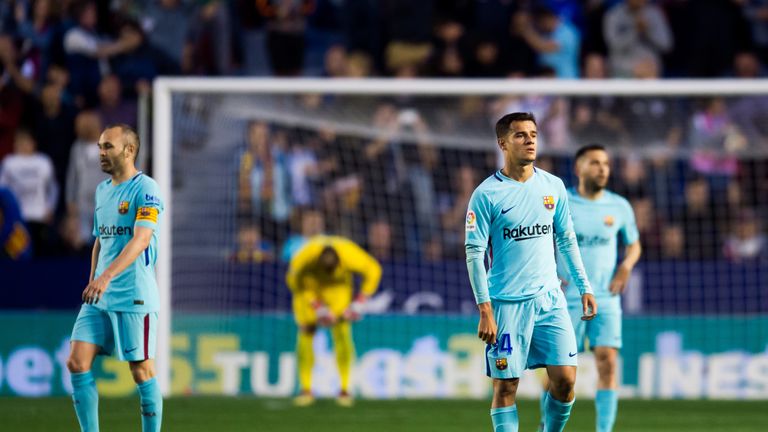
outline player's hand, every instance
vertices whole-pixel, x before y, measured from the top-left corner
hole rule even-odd
[[[359,294],[346,310],[343,315],[343,317],[345,320],[353,322],[361,319],[364,313],[364,306],[366,299],[365,295]]]
[[[480,319],[478,327],[478,337],[487,344],[496,344],[497,328],[497,324],[495,320],[490,302],[478,304],[480,311]]]
[[[107,288],[111,279],[104,275],[102,275],[97,278],[91,281],[84,290],[82,294],[82,298],[83,302],[89,304],[93,304],[97,303]]]
[[[565,292],[567,287],[569,284],[567,280],[563,277],[558,276],[558,278],[560,282],[560,287],[563,292]]]
[[[313,302],[313,307],[315,310],[318,325],[324,327],[329,327],[335,324],[336,320],[328,306],[320,301]]]
[[[582,297],[583,314],[581,319],[585,321],[591,320],[597,315],[598,309],[597,303],[594,296],[591,294],[583,294]]]
[[[615,295],[623,293],[626,287],[626,285],[631,273],[631,270],[625,266],[619,265],[610,283],[609,289],[611,293]]]

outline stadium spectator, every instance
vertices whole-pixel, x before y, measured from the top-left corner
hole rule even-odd
[[[263,121],[252,121],[247,128],[247,147],[240,157],[239,166],[239,206],[241,211],[262,219],[266,225],[261,227],[271,241],[278,241],[278,231],[283,231],[277,226],[282,226],[288,219],[291,209],[289,173],[284,154],[284,149],[279,147],[276,141],[277,133],[272,133],[267,123]]]
[[[20,124],[24,110],[24,97],[22,92],[14,83],[9,81],[6,77],[0,77],[0,161],[8,154],[13,151],[15,134]],[[8,50],[9,39],[0,37],[0,60],[4,65],[7,64],[5,55],[3,55],[3,44]]]
[[[97,111],[104,125],[121,123],[136,127],[138,121],[137,103],[133,100],[128,100],[123,98],[123,87],[120,79],[117,75],[111,74],[104,77],[98,85],[98,89],[99,103],[97,107]]]
[[[67,58],[67,65],[71,75],[71,89],[78,99],[78,102],[91,107],[97,99],[95,90],[104,75],[110,71],[108,59],[117,55],[134,49],[141,43],[141,39],[138,35],[130,33],[121,34],[119,39],[112,41],[103,40],[97,33],[98,18],[96,2],[87,1],[78,5],[75,12],[78,24],[64,35],[64,48]]]
[[[738,160],[736,153],[744,151],[748,143],[744,136],[735,125],[731,119],[724,99],[720,97],[714,97],[700,102],[700,107],[693,115],[690,122],[689,141],[694,152],[690,160],[691,166],[694,171],[709,176],[710,185],[714,187],[716,195],[724,191],[727,181],[737,173],[738,167]]]
[[[174,68],[180,71],[184,57],[189,55],[186,43],[192,15],[192,10],[188,4],[180,0],[162,0],[149,2],[141,17],[141,25],[148,38],[151,45],[162,53],[173,62]]]
[[[532,23],[529,14],[523,13],[517,13],[513,25],[526,42],[538,55],[539,64],[553,69],[557,78],[576,79],[579,75],[579,60],[580,38],[578,31],[568,20],[558,16],[552,9],[545,7],[539,7],[534,11]]]
[[[323,164],[318,160],[317,149],[322,149],[318,142],[320,139],[316,137],[307,137],[312,133],[303,131],[294,131],[289,138],[289,149],[286,155],[286,164],[290,179],[291,197],[292,204],[299,206],[308,206],[314,204],[318,200],[317,196],[317,191],[313,186],[317,179],[322,173],[323,168],[327,167],[327,164]]]
[[[273,74],[279,76],[298,76],[302,74],[306,44],[305,35],[307,24],[306,17],[314,11],[316,0],[257,0],[258,10],[265,19],[267,50]]]
[[[723,222],[719,217],[722,213],[716,210],[712,198],[710,185],[705,177],[694,174],[686,183],[685,188],[684,202],[677,210],[673,222],[682,226],[684,235],[686,258],[694,260],[709,260],[717,258],[720,254],[722,238],[721,223]]]
[[[506,76],[507,72],[507,59],[501,56],[500,48],[496,41],[492,38],[482,38],[474,43],[471,52],[471,56],[468,61],[467,76],[471,77],[486,78],[498,78]]]
[[[683,141],[683,129],[685,122],[685,115],[679,99],[670,97],[650,96],[645,97],[619,98],[620,103],[616,110],[624,124],[630,139],[629,143],[633,148],[666,147],[676,148],[680,146]],[[660,72],[656,60],[649,58],[637,60],[634,65],[633,76],[639,79],[658,79]]]
[[[759,56],[764,62],[768,61],[768,1],[764,0],[746,0],[741,2],[743,5],[743,10],[746,18],[749,22],[751,26],[751,35],[755,45],[759,52]]]
[[[178,73],[178,69],[174,67],[174,61],[159,50],[154,49],[148,42],[147,38],[138,22],[131,20],[127,20],[120,25],[119,32],[121,38],[137,40],[136,45],[113,58],[111,62],[111,69],[119,78],[123,86],[128,89],[128,94],[132,96],[145,91],[142,87],[146,89],[154,78],[158,75],[168,75]]]
[[[610,96],[594,96],[573,98],[571,104],[572,110],[570,124],[570,128],[574,144],[584,144],[593,142],[602,143],[609,147],[626,145],[628,139],[625,126],[621,118],[616,111],[620,103],[618,98]],[[607,79],[605,58],[598,53],[591,53],[585,56],[583,78],[588,79]]]
[[[232,62],[231,55],[231,42],[229,29],[230,17],[223,1],[219,0],[204,0],[199,3],[198,11],[191,20],[186,44],[182,58],[182,73],[196,75],[225,75],[231,73]]]
[[[636,217],[636,222],[638,230],[640,234],[640,240],[643,247],[643,259],[654,260],[660,259],[664,247],[662,243],[664,237],[662,233],[663,228],[667,226],[659,217],[655,210],[653,201],[650,197],[644,196],[639,196],[629,199]],[[681,241],[681,250],[683,249]]]
[[[462,249],[465,232],[463,222],[465,218],[469,200],[475,187],[478,183],[477,174],[474,168],[469,165],[462,165],[456,169],[455,174],[452,176],[454,193],[449,198],[440,215],[441,222],[445,247],[450,256],[457,258],[463,258]],[[449,253],[454,251],[454,255]]]
[[[97,185],[106,178],[100,167],[98,142],[102,127],[98,114],[92,111],[84,111],[78,115],[75,122],[76,140],[72,146],[65,185],[65,196],[67,207],[67,219],[66,225],[68,244],[81,244],[91,245],[94,239],[92,234],[93,228],[94,197]],[[69,232],[73,223],[77,224],[78,229],[74,232]]]
[[[432,30],[432,22],[434,15],[434,1],[429,0],[414,2],[410,0],[387,0],[379,5],[379,15],[383,33],[387,39],[385,46],[385,63],[388,71],[397,77],[414,77],[422,73],[432,48],[430,41]]]
[[[330,78],[337,78],[344,77],[348,72],[348,59],[347,52],[343,45],[337,44],[328,48],[324,56],[324,64],[323,77]]]
[[[35,136],[39,150],[50,157],[54,165],[57,184],[64,185],[71,147],[75,137],[74,128],[74,121],[76,114],[75,108],[63,103],[63,88],[53,84],[46,84],[41,91],[39,104],[32,105],[36,108],[34,121],[35,129]]]
[[[25,93],[32,93],[35,88],[35,78],[38,71],[33,63],[30,59],[20,58],[15,46],[11,37],[7,36],[0,36],[0,69],[3,69],[14,86]]]
[[[230,258],[234,262],[242,264],[253,263],[260,263],[274,260],[275,256],[274,247],[271,242],[263,238],[260,230],[258,224],[250,223],[245,223],[239,229],[237,235],[237,246]]]
[[[299,217],[293,218],[300,220],[300,226],[298,230],[294,230],[289,236],[283,245],[280,255],[281,262],[289,262],[292,257],[310,238],[325,233],[325,217],[321,211],[312,208],[308,208],[294,212]]]
[[[32,252],[32,246],[29,234],[25,226],[18,203],[12,191],[4,186],[0,186],[0,260],[23,260],[31,258]]]
[[[433,43],[433,48],[430,63],[431,75],[439,77],[460,77],[466,75],[467,65],[467,61],[469,57],[469,42],[464,27],[460,22],[452,20],[445,20],[436,25]]]
[[[240,45],[242,52],[240,56],[242,60],[243,71],[246,75],[253,76],[267,76],[271,73],[266,46],[266,31],[264,27],[265,20],[259,11],[257,2],[250,0],[236,0],[236,13],[239,18],[240,32],[242,40]]]
[[[660,235],[661,241],[659,258],[666,260],[681,260],[686,258],[686,236],[684,228],[678,223],[672,223],[660,227]]]
[[[670,50],[673,44],[672,35],[665,17],[661,9],[646,0],[625,0],[624,2],[613,7],[605,15],[603,31],[608,48],[608,56],[612,76],[626,78],[632,76],[637,63],[649,59],[655,63],[657,68],[661,69],[661,55]]]
[[[379,219],[374,221],[369,225],[367,233],[366,249],[379,261],[388,261],[394,258],[393,243],[392,239],[393,231],[391,224],[387,221],[383,219]]]
[[[90,238],[82,236],[80,218],[73,214],[69,213],[64,215],[58,226],[58,231],[51,248],[58,256],[91,257],[92,249],[93,238],[92,233],[88,233]]]
[[[54,11],[54,3],[50,0],[36,0],[31,3],[31,11],[28,11],[22,7],[16,17],[18,21],[17,33],[22,42],[25,51],[24,56],[29,60],[32,67],[34,68],[33,79],[39,80],[46,74],[48,63],[50,56],[49,51],[56,25]],[[31,17],[27,16],[31,12]]]
[[[735,219],[731,222],[729,232],[724,241],[724,256],[731,261],[738,262],[755,260],[768,258],[768,239],[762,231],[761,223],[755,211],[751,209],[743,209]]]
[[[15,153],[5,157],[0,168],[0,186],[5,186],[14,194],[21,208],[21,213],[31,237],[34,251],[38,255],[45,255],[48,251],[49,231],[50,225],[53,221],[55,208],[58,197],[58,185],[56,181],[53,165],[49,157],[37,151],[37,145],[32,135],[27,130],[17,130],[15,137]]]

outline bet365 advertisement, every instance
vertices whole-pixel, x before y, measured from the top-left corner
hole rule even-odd
[[[660,398],[689,398],[768,399],[768,316],[624,317],[624,347],[621,352],[620,383],[623,397]],[[362,398],[487,398],[490,394],[490,382],[485,376],[484,347],[474,334],[477,322],[475,317],[462,315],[378,315],[367,317],[353,327],[357,356],[353,379],[354,392]],[[190,394],[252,395],[268,397],[288,397],[296,392],[295,326],[290,315],[276,314],[214,316],[176,314],[174,318],[172,348],[172,392],[177,395]],[[69,349],[69,336],[76,313],[6,312],[0,312],[0,394],[31,397],[69,394],[71,387],[65,365]],[[327,332],[320,331],[315,338],[315,367],[313,375],[313,390],[319,395],[335,395],[339,389],[332,341]],[[112,358],[102,358],[95,366],[99,391],[103,396],[123,396],[132,394],[135,390],[127,365]],[[597,371],[592,356],[587,353],[579,356],[577,394],[588,398],[594,394]],[[522,396],[536,397],[540,390],[540,375],[529,370],[521,381],[518,393]]]

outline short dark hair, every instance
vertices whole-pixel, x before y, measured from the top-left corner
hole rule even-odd
[[[535,118],[533,114],[529,112],[513,112],[505,115],[496,122],[495,130],[498,140],[504,137],[510,132],[510,126],[512,122],[530,121],[536,124]]]
[[[140,142],[138,134],[134,128],[124,123],[115,123],[107,125],[104,129],[104,131],[115,128],[119,128],[122,134],[125,141],[124,144],[133,143],[136,149],[134,160],[135,161],[137,160],[140,148]]]
[[[595,143],[590,143],[579,148],[575,154],[575,160],[578,160],[588,152],[598,150],[602,151],[607,152],[606,148],[602,145]]]

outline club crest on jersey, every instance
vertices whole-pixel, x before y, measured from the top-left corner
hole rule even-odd
[[[496,359],[495,364],[496,362],[496,368],[499,370],[506,370],[508,366],[508,362],[506,358],[498,358],[500,359]]]
[[[605,216],[604,220],[604,224],[608,227],[614,226],[613,225],[615,221],[615,220],[613,216],[607,215],[609,216]]]
[[[129,208],[129,202],[127,201],[121,201],[120,203],[119,201],[118,212],[121,214],[125,214],[128,212]]]
[[[550,210],[554,209],[555,205],[555,201],[553,196],[544,196],[543,199],[543,203],[545,208],[549,210]]]
[[[466,230],[469,231],[475,231],[476,229],[476,216],[474,212],[475,211],[470,210],[467,212],[466,219]]]

